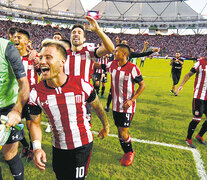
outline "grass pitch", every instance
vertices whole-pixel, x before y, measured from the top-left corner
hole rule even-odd
[[[161,142],[178,145],[186,146],[185,141],[188,125],[192,118],[192,108],[193,89],[194,77],[191,78],[184,87],[183,91],[176,97],[169,92],[172,86],[172,79],[170,75],[170,69],[169,60],[161,59],[147,59],[144,67],[140,68],[146,85],[146,88],[141,96],[137,100],[137,105],[135,114],[132,121],[129,133],[132,138]],[[197,172],[196,167],[192,153],[189,151],[155,145],[132,142],[133,148],[135,151],[135,158],[133,164],[128,167],[121,166],[119,162],[123,155],[118,139],[114,137],[108,137],[103,140],[98,139],[94,134],[94,145],[90,164],[89,166],[87,180],[104,180],[113,179],[111,180],[126,179],[142,180],[149,179],[182,179],[186,180],[195,179],[199,179]],[[51,133],[45,133],[46,126],[43,125],[43,140],[42,145],[47,154],[47,168],[45,172],[40,171],[34,166],[32,162],[28,163],[23,159],[25,167],[25,180],[54,180],[55,176],[52,170],[51,153]],[[204,120],[204,118],[197,127],[193,137],[193,142],[200,152],[205,167],[207,170],[207,147],[198,143],[195,139],[195,136],[199,130]],[[4,162],[2,152],[0,152],[0,165],[3,170],[3,179],[8,180],[13,179],[6,163]],[[101,123],[93,111],[92,124],[92,130],[98,132],[101,128]],[[109,113],[107,113],[110,125],[110,134],[117,134],[117,130],[113,122],[112,113],[111,108]],[[183,68],[181,78],[190,70],[195,62],[185,60]],[[105,98],[100,100],[104,107],[106,104],[106,100],[110,87],[110,83],[108,80],[105,93]],[[47,121],[45,117],[42,121]],[[203,139],[207,139],[206,134]],[[62,163],[67,165],[67,161]],[[20,144],[20,150],[23,148]],[[140,60],[137,61],[139,66]]]

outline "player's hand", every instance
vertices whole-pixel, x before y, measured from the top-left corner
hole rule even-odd
[[[104,139],[107,135],[108,137],[109,131],[109,127],[107,127],[109,126],[105,127],[99,132],[98,136],[100,139]]]
[[[18,111],[14,110],[12,110],[8,113],[7,117],[8,115],[8,120],[6,124],[7,127],[15,126],[21,122],[21,115]]]
[[[182,91],[183,90],[183,86],[179,86],[179,87],[176,92],[176,95],[178,95],[179,91]]]
[[[149,42],[148,41],[144,41],[144,45],[146,48],[149,44]]]
[[[95,31],[96,32],[100,30],[100,28],[96,20],[93,18],[89,16],[84,17],[87,19],[90,24],[91,25],[85,24],[85,29],[88,30]]]
[[[125,100],[123,107],[128,109],[132,104],[134,102],[131,100],[127,100],[126,102]]]
[[[46,158],[46,153],[41,149],[36,149],[34,152],[34,154],[33,161],[37,168],[41,170],[45,170],[46,166],[47,159]]]

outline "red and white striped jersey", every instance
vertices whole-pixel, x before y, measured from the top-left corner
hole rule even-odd
[[[81,76],[85,81],[90,82],[91,75],[94,73],[94,69],[95,53],[95,49],[97,48],[90,46],[84,46],[82,50],[77,52],[69,51],[68,54],[66,62],[65,61],[64,72],[68,75],[77,76]]]
[[[105,64],[105,65],[109,62],[109,58],[105,56],[102,57],[98,59],[97,63],[101,64]],[[96,73],[100,73],[100,74],[104,73],[103,69],[96,69]]]
[[[193,67],[194,70],[195,68],[196,74],[194,85],[194,98],[203,100],[207,100],[207,60],[204,58],[200,59],[198,62],[197,61]]]
[[[52,142],[54,147],[61,149],[73,149],[87,144],[93,141],[93,136],[90,130],[91,126],[88,119],[86,115],[86,101],[93,91],[93,87],[87,82],[83,80],[80,76],[76,77],[69,76],[66,83],[62,87],[54,88],[48,87],[44,81],[42,81],[38,84],[34,86],[30,93],[29,101],[29,105],[38,106],[42,108],[46,114],[52,127],[53,135],[53,140]]]
[[[30,86],[31,86],[38,83],[38,76],[35,70],[34,65],[34,60],[28,60],[28,56],[22,56],[22,58],[21,56],[22,60],[25,70]]]
[[[134,79],[139,76],[141,75],[141,73],[138,67],[129,61],[123,66],[121,67],[118,66],[118,61],[111,61],[113,62],[109,62],[106,67],[108,72],[111,74],[111,78],[112,98],[112,107],[113,111],[128,113],[133,113],[135,112],[136,102],[133,102],[132,106],[127,109],[123,107],[124,102],[127,100],[131,99],[135,92],[135,84]]]

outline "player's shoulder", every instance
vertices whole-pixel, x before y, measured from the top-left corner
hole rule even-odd
[[[74,86],[72,87],[80,86],[82,81],[84,81],[84,79],[80,76],[74,76],[70,75],[69,78],[68,82],[69,86]]]
[[[46,88],[45,86],[45,82],[43,80],[41,81],[37,84],[31,85],[31,89],[30,87],[31,90],[34,89],[37,91],[38,91],[42,90]]]

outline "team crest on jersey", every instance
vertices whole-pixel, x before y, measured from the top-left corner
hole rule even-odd
[[[81,103],[82,101],[82,96],[80,95],[76,95],[75,98],[76,103]]]

